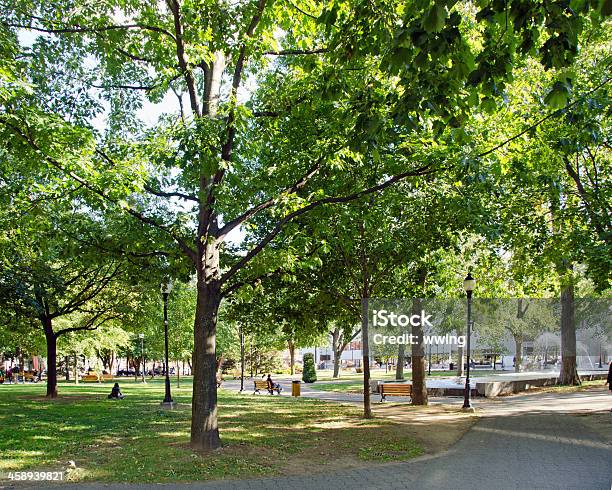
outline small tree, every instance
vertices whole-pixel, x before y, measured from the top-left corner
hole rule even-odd
[[[312,353],[306,353],[303,357],[303,369],[302,380],[306,383],[312,383],[317,381],[316,371],[315,367],[314,356]]]

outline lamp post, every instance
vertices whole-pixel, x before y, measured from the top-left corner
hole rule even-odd
[[[141,346],[141,369],[142,383],[146,383],[144,371],[145,371],[145,367],[144,346],[144,333],[141,333],[138,335],[140,340]]]
[[[174,408],[174,403],[171,394],[169,371],[168,339],[168,298],[173,286],[171,280],[168,280],[161,284],[161,291],[163,299],[164,330],[165,348],[165,396],[161,406],[168,408]]]
[[[471,337],[472,322],[471,315],[472,295],[476,282],[474,278],[472,277],[470,271],[464,280],[463,284],[467,299],[467,359],[466,380],[465,385],[463,410],[469,411],[473,411],[470,399],[470,371]]]

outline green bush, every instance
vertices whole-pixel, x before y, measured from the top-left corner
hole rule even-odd
[[[317,379],[315,367],[314,357],[312,353],[306,353],[303,357],[303,367],[302,380],[306,383],[314,383]]]

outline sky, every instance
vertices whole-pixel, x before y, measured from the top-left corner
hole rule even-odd
[[[144,98],[142,107],[138,111],[137,116],[148,128],[156,124],[162,114],[167,113],[179,113],[180,107],[176,96],[173,92],[168,91],[160,103],[153,103]],[[25,47],[32,46],[39,36],[43,36],[46,34],[24,29],[18,30],[18,39],[20,44]],[[241,226],[231,231],[226,237],[226,241],[231,245],[238,246],[244,241],[246,234]],[[108,113],[108,103],[102,100],[102,105],[105,107],[104,111],[95,118],[92,122],[93,127],[102,132],[106,129],[106,120]],[[244,100],[254,88],[254,84],[253,80],[247,80],[246,89],[242,91],[239,98]],[[96,65],[93,57],[90,61],[92,65]]]

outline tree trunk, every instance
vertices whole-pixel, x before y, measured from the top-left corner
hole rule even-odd
[[[66,355],[64,360],[65,362],[65,380],[68,381],[70,380],[69,372],[70,368],[69,363],[69,357],[70,356]]]
[[[428,405],[428,400],[425,378],[426,373],[425,364],[425,357],[423,343],[424,332],[422,325],[412,326],[412,334],[419,342],[411,345],[412,361],[412,405]],[[421,301],[418,299],[413,299],[413,314],[418,316],[421,312]]]
[[[220,274],[219,263],[219,250],[217,244],[202,245],[200,252],[204,253],[204,260],[199,260],[197,270],[197,297],[194,333],[193,376],[192,417],[191,426],[191,447],[202,450],[212,450],[220,447],[220,441],[217,418],[216,347],[216,326],[221,297],[219,278]]]
[[[180,367],[180,361],[178,360],[176,361],[177,379],[177,388],[180,388],[180,376],[181,372]]]
[[[428,405],[428,398],[425,378],[426,374],[425,364],[424,339],[424,331],[423,327],[420,323],[416,326],[412,325],[412,335],[420,341],[411,346],[412,361],[412,405]],[[416,283],[422,293],[424,294],[427,275],[427,271],[425,267],[420,267]],[[422,308],[422,300],[415,298],[412,305],[413,315],[420,315]]]
[[[25,375],[23,351],[21,348],[18,348],[18,353],[19,373],[21,374],[22,384],[25,384]]]
[[[515,372],[517,373],[521,372],[522,368],[522,348],[523,340],[522,336],[514,335],[515,345]]]
[[[574,301],[574,287],[571,283],[561,289],[561,340],[562,362],[559,383],[566,385],[580,385],[581,381],[577,371],[576,346],[575,306]]]
[[[332,347],[334,354],[334,359],[333,378],[339,378],[340,370],[341,356],[344,349],[342,348],[345,346],[341,346],[341,334],[340,329],[337,327],[331,332],[332,336]]]
[[[290,374],[293,376],[295,373],[294,367],[295,361],[295,345],[293,341],[289,340],[288,342],[288,346],[290,357]]]
[[[57,398],[57,338],[52,327],[52,320],[49,318],[43,318],[42,321],[45,335],[47,350],[47,377],[46,396],[52,398]]]
[[[457,376],[460,377],[464,376],[464,369],[465,355],[464,348],[459,346],[458,349],[458,353],[457,372]]]
[[[74,358],[74,368],[75,384],[77,384],[79,383],[78,374],[78,360],[76,352],[75,351]]]
[[[403,380],[404,378],[405,351],[405,344],[400,344],[398,349],[398,353],[395,378],[397,380]]]
[[[370,370],[369,347],[368,334],[369,336],[368,325],[368,310],[367,299],[365,296],[362,300],[362,329],[363,369],[364,401],[364,418],[368,419],[372,417],[370,387]],[[363,289],[367,292],[367,286]]]

